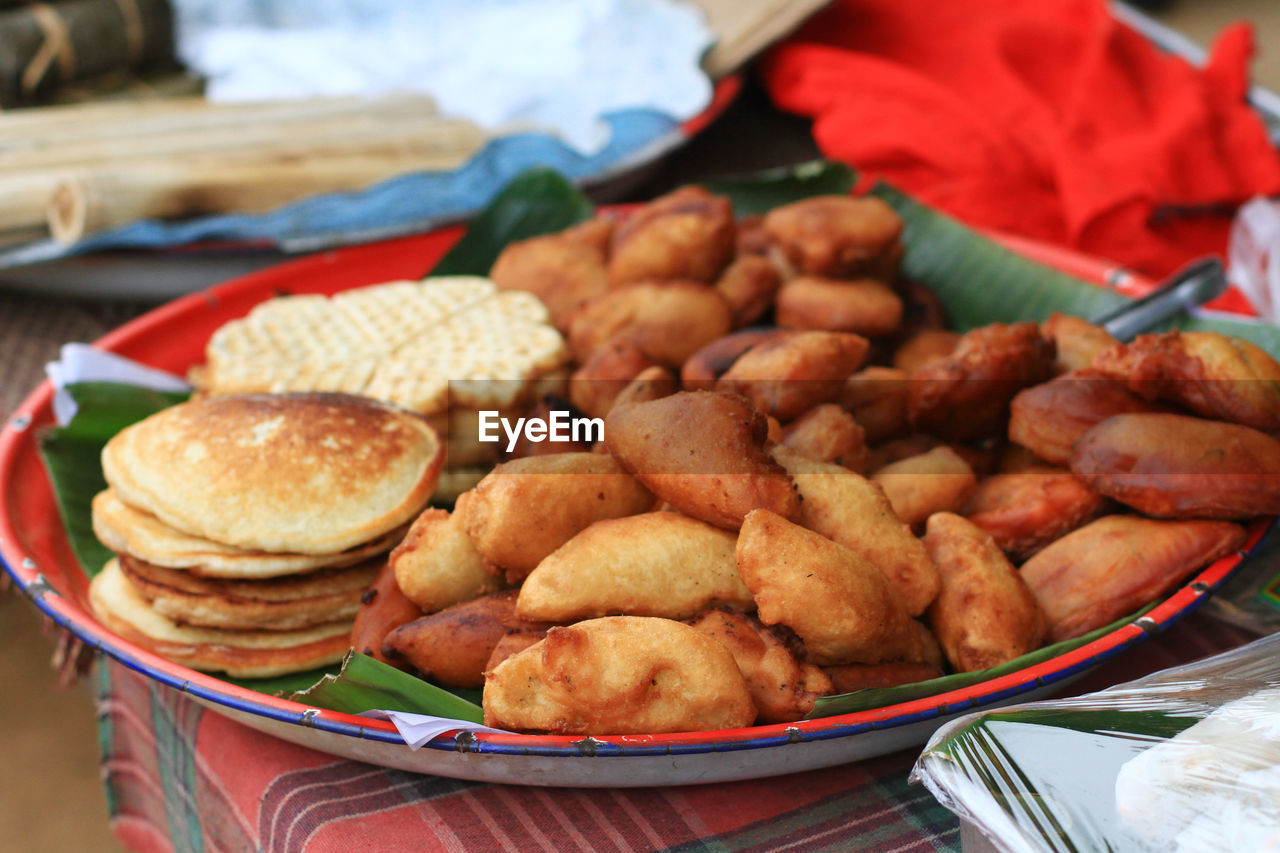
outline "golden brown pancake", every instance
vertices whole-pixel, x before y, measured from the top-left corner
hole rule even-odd
[[[380,556],[351,567],[323,570],[277,579],[244,581],[204,578],[188,572],[155,566],[122,553],[117,557],[122,571],[156,612],[178,624],[241,630],[290,630],[354,618],[363,593],[386,560]]]
[[[162,657],[198,670],[223,671],[232,676],[246,678],[267,677],[306,670],[336,662],[344,656],[350,645],[351,621],[343,621],[292,631],[234,631],[178,625],[154,611],[122,572],[117,561],[112,559],[93,580],[90,587],[90,603],[98,619],[115,634]]]
[[[244,579],[270,578],[313,571],[320,568],[351,565],[388,551],[402,540],[408,527],[400,527],[377,539],[334,554],[321,555],[274,553],[242,549],[183,533],[165,524],[154,516],[125,504],[113,490],[107,489],[95,496],[92,505],[93,529],[99,540],[115,553],[127,553],[156,566],[186,570],[207,577]]]
[[[333,393],[204,397],[169,408],[124,429],[106,444],[102,456],[105,478],[123,502],[152,514],[179,531],[244,549],[311,554],[333,554],[375,539],[410,521],[425,505],[435,489],[443,455],[442,444],[423,417],[363,398]]]

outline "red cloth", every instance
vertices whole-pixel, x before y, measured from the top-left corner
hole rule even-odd
[[[1261,122],[1244,101],[1253,46],[1252,28],[1238,23],[1222,32],[1203,71],[1161,51],[1110,16],[1102,0],[840,0],[767,57],[762,68],[766,85],[779,107],[813,117],[815,138],[822,151],[969,223],[1040,239],[1120,262],[1157,277],[1200,255],[1225,252],[1231,209],[1254,195],[1280,193],[1280,160]]]

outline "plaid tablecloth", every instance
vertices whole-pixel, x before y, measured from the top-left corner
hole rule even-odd
[[[107,798],[115,833],[127,846],[141,850],[218,851],[484,850],[613,851],[959,851],[958,822],[924,790],[905,781],[918,751],[905,751],[878,759],[770,779],[704,786],[611,790],[533,788],[471,782],[413,774],[342,759],[277,740],[232,721],[111,661],[99,668],[99,720]],[[1072,693],[1086,692],[1241,644],[1252,636],[1208,617],[1192,615],[1170,631],[1104,665],[1071,688]]]

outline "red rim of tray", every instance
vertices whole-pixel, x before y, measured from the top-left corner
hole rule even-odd
[[[404,740],[389,721],[329,711],[262,694],[165,660],[111,633],[96,621],[86,607],[87,581],[67,542],[36,446],[39,429],[52,425],[52,386],[45,380],[0,429],[0,562],[40,609],[87,644],[166,685],[228,708],[349,736],[402,744]],[[1146,615],[1083,646],[1017,672],[925,698],[833,717],[731,730],[674,734],[590,737],[483,733],[439,736],[425,748],[482,753],[561,756],[690,753],[764,748],[798,741],[821,740],[900,726],[988,705],[1074,675],[1157,633],[1199,606],[1271,529],[1272,519],[1253,522],[1245,548],[1201,570]],[[285,293],[331,293],[351,287],[423,276],[462,234],[461,226],[417,236],[328,252],[273,267],[173,301],[130,322],[97,341],[96,346],[178,374],[202,360],[205,342],[216,328],[266,298]],[[1152,286],[1149,281],[1069,251],[996,235],[996,239],[1021,254],[1131,295],[1140,295]]]

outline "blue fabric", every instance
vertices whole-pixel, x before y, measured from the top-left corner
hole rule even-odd
[[[648,147],[659,148],[681,132],[675,119],[656,111],[636,109],[603,116],[610,127],[609,143],[595,155],[583,156],[555,137],[528,132],[492,140],[466,165],[452,172],[423,172],[401,175],[361,191],[327,194],[298,201],[267,213],[214,215],[176,222],[146,220],[97,234],[68,248],[49,240],[0,253],[0,268],[104,249],[133,248],[161,248],[208,240],[267,241],[294,252],[379,239],[425,230],[441,223],[463,218],[482,208],[502,186],[523,170],[536,166],[550,166],[576,181],[591,178],[644,161]]]

